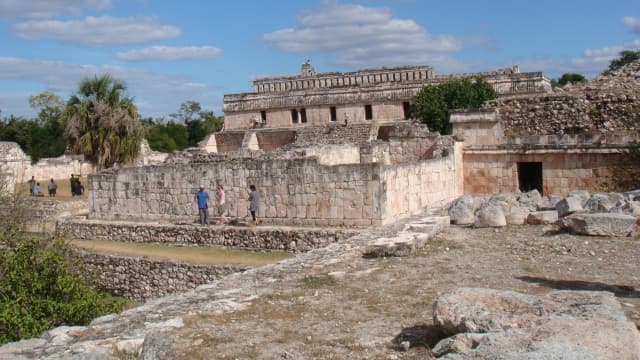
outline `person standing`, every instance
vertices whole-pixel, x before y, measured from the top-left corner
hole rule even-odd
[[[44,196],[41,192],[40,188],[40,184],[41,183],[37,182],[33,189],[33,191],[32,195],[37,196]]]
[[[29,191],[31,196],[35,195],[34,194],[34,188],[36,185],[36,181],[34,176],[32,176],[32,178],[28,181],[29,187]]]
[[[52,177],[48,185],[48,189],[49,197],[55,197],[56,195],[57,185]]]
[[[255,185],[250,185],[249,189],[250,189],[248,200],[250,202],[250,206],[249,209],[251,213],[252,217],[252,226],[257,226],[258,222],[256,218],[256,214],[258,210],[259,202],[259,196],[257,191]]]
[[[227,206],[226,204],[225,193],[222,185],[218,185],[216,189],[217,193],[217,213],[219,217],[219,223],[222,224],[226,223],[227,221],[225,214]]]
[[[73,172],[70,177],[70,189],[72,196],[74,196],[76,195],[75,190],[75,180]]]
[[[195,200],[198,206],[200,223],[202,225],[209,225],[208,214],[209,194],[204,189],[204,185],[200,185],[199,190],[195,195]]]

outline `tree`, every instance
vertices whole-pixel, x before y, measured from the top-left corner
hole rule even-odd
[[[637,51],[626,50],[619,52],[619,58],[611,60],[609,67],[601,74],[606,75],[612,75],[616,71],[628,64],[632,62],[636,61],[640,59],[640,50]]]
[[[462,79],[451,80],[437,85],[430,85],[425,87],[415,96],[411,105],[411,109],[412,115],[422,123],[426,124],[430,130],[439,132],[443,134],[451,134],[452,127],[449,121],[450,115],[450,110],[461,108],[479,108],[485,100],[495,99],[497,95],[492,85],[482,78],[476,78],[472,79],[466,78]]]
[[[133,103],[133,99],[123,95],[127,87],[121,82],[114,79],[109,75],[103,75],[92,79],[86,78],[80,83],[77,94],[72,95],[65,108],[65,118],[67,122],[65,133],[73,150],[83,154],[99,168],[107,168],[112,166],[116,163],[125,163],[133,161],[139,153],[141,141],[144,135],[144,128],[141,123],[137,109]]]
[[[64,100],[57,95],[49,92],[43,92],[38,95],[30,96],[29,101],[31,108],[39,111],[37,121],[42,129],[39,136],[35,136],[36,140],[35,148],[40,149],[42,157],[56,157],[62,155],[65,149],[68,144],[64,137],[64,124],[63,122]],[[36,157],[32,155],[32,158]]]
[[[556,81],[557,80],[552,80],[552,85],[553,87],[564,86],[570,83],[577,83],[586,82],[587,80],[583,75],[576,73],[565,73]]]
[[[172,114],[169,116],[179,123],[184,123],[188,131],[189,146],[197,146],[200,141],[210,133],[220,130],[222,123],[222,118],[216,117],[212,111],[203,110],[199,102],[193,101],[187,101],[182,103],[177,113]]]

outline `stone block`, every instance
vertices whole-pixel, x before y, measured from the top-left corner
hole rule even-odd
[[[534,225],[550,224],[555,223],[558,219],[558,212],[554,210],[549,210],[547,211],[536,211],[530,212],[527,218],[527,224]]]

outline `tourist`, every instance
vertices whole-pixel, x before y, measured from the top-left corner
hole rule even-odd
[[[259,196],[257,191],[255,185],[250,185],[249,189],[250,189],[248,200],[250,202],[250,206],[249,209],[251,213],[252,217],[252,221],[251,225],[255,227],[258,223],[258,222],[256,218],[256,213],[258,210],[259,200]]]
[[[226,198],[225,193],[222,185],[218,185],[216,189],[217,191],[216,195],[217,213],[219,217],[219,223],[222,224],[226,223],[227,221],[225,214],[227,206],[225,196]]]
[[[32,197],[34,194],[34,188],[36,184],[36,181],[34,176],[32,176],[32,178],[28,181],[29,187],[29,192]]]
[[[70,177],[70,189],[72,196],[74,196],[76,195],[74,190],[75,180],[73,172]]]
[[[33,189],[32,195],[37,196],[44,196],[41,192],[40,188],[40,184],[41,183],[37,182]]]
[[[195,200],[198,206],[200,223],[202,225],[209,225],[208,214],[209,194],[204,189],[204,185],[200,185],[199,190],[195,195]]]
[[[56,195],[57,185],[52,177],[48,186],[48,191],[49,197],[55,197]]]

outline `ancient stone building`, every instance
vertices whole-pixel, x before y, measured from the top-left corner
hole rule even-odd
[[[520,94],[550,91],[550,81],[540,72],[521,73],[517,67],[489,72],[454,75],[436,75],[430,66],[414,66],[370,69],[343,73],[337,72],[317,73],[310,63],[306,61],[298,75],[262,78],[254,81],[252,93],[230,94],[224,96],[225,129],[251,128],[256,124],[268,127],[287,127],[308,124],[316,125],[337,122],[341,123],[382,122],[402,120],[409,118],[409,103],[418,91],[425,86],[456,78],[481,76],[491,83],[499,94]]]
[[[557,193],[564,194],[576,189],[600,190],[611,166],[619,159],[621,151],[633,140],[638,140],[640,131],[640,62],[635,62],[612,76],[600,77],[586,83],[575,85],[549,93],[524,96],[513,95],[500,98],[486,103],[483,109],[455,112],[451,118],[454,134],[465,139],[464,156],[464,193],[477,194],[536,189],[545,194]]]

